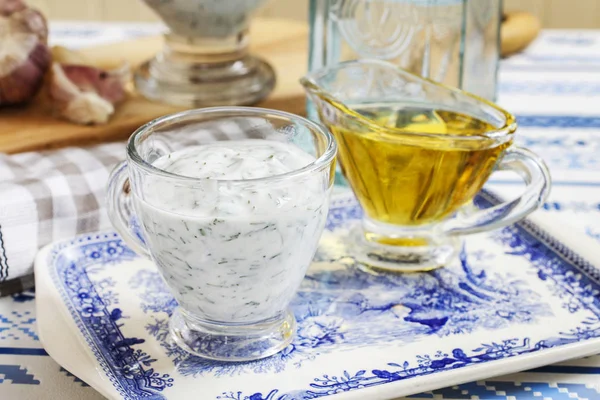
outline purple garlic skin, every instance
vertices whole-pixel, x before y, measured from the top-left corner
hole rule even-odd
[[[20,104],[26,102],[34,97],[43,84],[45,74],[51,64],[51,54],[47,44],[47,38],[48,32],[46,20],[38,11],[28,8],[21,2],[13,0],[0,0],[0,106]]]
[[[62,65],[63,70],[69,78],[80,90],[88,92],[95,92],[101,97],[114,104],[122,100],[125,95],[124,84],[124,80],[119,71],[105,71],[101,69],[89,66],[79,65]]]
[[[26,5],[22,0],[0,0],[0,15],[5,16],[11,15],[15,12],[20,11],[28,7]]]

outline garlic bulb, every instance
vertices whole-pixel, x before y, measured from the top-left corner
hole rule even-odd
[[[86,65],[62,65],[58,63],[53,63],[49,92],[57,113],[70,121],[81,124],[105,124],[114,112],[114,105],[123,99],[125,95],[125,84],[128,78],[129,70],[128,65],[113,71],[105,71],[95,67]]]
[[[22,2],[13,0],[0,0],[0,106],[18,104],[30,100],[39,90],[43,82],[44,75],[50,65],[51,57],[47,44],[47,25],[45,19],[38,11],[27,8]]]
[[[20,11],[28,7],[25,4],[22,0],[0,0],[0,15],[7,16],[17,11]]]

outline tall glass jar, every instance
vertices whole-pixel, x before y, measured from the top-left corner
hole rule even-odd
[[[375,58],[392,62],[409,71],[451,86],[457,87],[493,101],[496,95],[496,79],[499,56],[500,25],[502,12],[502,0],[310,0],[310,43],[309,70],[313,71],[344,61],[365,58]]]

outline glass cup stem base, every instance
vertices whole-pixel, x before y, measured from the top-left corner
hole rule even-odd
[[[353,226],[349,233],[349,248],[354,259],[366,267],[393,272],[419,272],[428,271],[442,267],[454,260],[458,253],[462,242],[458,237],[440,236],[433,236],[428,231],[405,229],[396,229],[392,232],[383,230],[379,231],[373,230],[373,225],[367,220]]]
[[[251,105],[263,100],[274,88],[276,79],[274,70],[266,61],[247,53],[247,37],[245,33],[241,33],[231,38],[215,39],[195,39],[180,37],[171,34],[166,36],[165,48],[152,59],[142,64],[134,73],[134,83],[138,92],[148,99],[178,106],[191,107]]]
[[[203,322],[189,315],[179,307],[174,312],[170,320],[170,335],[180,348],[190,353],[203,358],[220,361],[240,362],[261,359],[274,355],[285,348],[292,342],[296,328],[296,321],[290,310],[286,310],[279,318],[260,323],[245,325],[225,325]]]

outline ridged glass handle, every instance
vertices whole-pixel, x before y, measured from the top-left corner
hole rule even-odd
[[[542,205],[550,192],[551,180],[549,170],[542,159],[527,149],[513,146],[506,150],[505,154],[497,169],[514,171],[524,179],[526,187],[522,195],[516,199],[466,215],[459,215],[442,226],[443,234],[450,235],[461,235],[482,232],[506,226],[518,221],[525,217]]]
[[[137,224],[131,201],[132,192],[127,174],[127,162],[123,161],[116,166],[110,174],[107,193],[107,212],[113,226],[128,246],[138,254],[149,258],[150,256],[146,248],[140,227]]]

